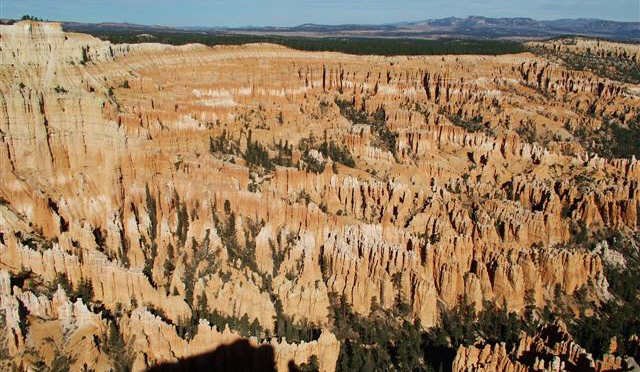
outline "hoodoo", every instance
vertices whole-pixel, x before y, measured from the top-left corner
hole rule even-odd
[[[443,365],[456,371],[619,370],[627,366],[626,357],[638,357],[638,319],[620,333],[597,335],[598,349],[583,330],[606,318],[614,308],[621,317],[638,298],[637,288],[629,290],[629,275],[638,275],[639,182],[638,147],[640,111],[640,86],[569,67],[553,55],[582,52],[637,64],[640,47],[609,42],[532,42],[525,53],[500,55],[366,56],[302,51],[267,43],[226,46],[143,44],[113,44],[85,34],[64,32],[59,24],[25,21],[0,26],[0,319],[4,322],[2,362],[27,371],[41,367],[98,370],[145,370],[159,366],[202,366],[234,353],[233,345],[251,350],[242,367],[331,371],[351,369],[434,370]]]

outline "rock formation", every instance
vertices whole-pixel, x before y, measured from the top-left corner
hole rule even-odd
[[[24,21],[0,28],[0,227],[1,306],[12,334],[9,353],[21,367],[35,363],[26,351],[35,349],[49,367],[62,349],[72,356],[71,368],[109,369],[115,362],[104,346],[113,322],[132,351],[135,371],[192,356],[247,337],[229,321],[242,318],[260,327],[249,343],[274,347],[277,368],[284,371],[290,360],[299,365],[315,355],[322,371],[334,371],[341,343],[331,331],[330,300],[341,294],[358,314],[367,315],[373,303],[390,310],[400,298],[425,328],[438,324],[441,315],[465,297],[480,309],[486,300],[520,313],[531,300],[538,308],[586,287],[596,303],[608,297],[602,254],[574,243],[579,229],[615,228],[637,231],[640,221],[640,166],[636,159],[604,159],[587,151],[568,128],[594,128],[604,116],[629,123],[640,117],[639,87],[572,70],[530,53],[498,56],[359,57],[325,52],[301,52],[270,44],[208,47],[202,45],[112,44],[86,35],[63,32],[59,24]],[[454,370],[518,370],[562,367],[562,363],[579,363],[583,351],[526,336],[515,353],[497,344],[459,349]],[[309,324],[321,331],[311,340],[284,340],[273,320],[286,318],[294,324]],[[518,358],[527,351],[557,355],[560,361],[525,363]],[[353,157],[354,167],[321,149],[331,141]],[[91,286],[91,297],[72,300],[59,283],[66,277],[73,292]],[[261,148],[275,165],[270,170],[246,155]],[[312,151],[319,151],[323,167],[314,173]],[[588,364],[598,371],[616,360]],[[27,275],[34,288],[13,280]],[[190,323],[190,338],[181,333],[186,323]],[[224,320],[213,326],[206,315]],[[637,59],[638,48],[623,53]]]
[[[486,345],[479,345],[467,347],[461,347],[458,351],[453,364],[453,371],[559,371],[574,370],[599,372],[608,371],[626,370],[627,364],[620,358],[609,354],[604,356],[603,360],[594,361],[591,355],[574,342],[563,326],[563,324],[547,326],[541,330],[539,334],[534,336],[522,335],[519,344],[511,351],[507,351],[504,344]]]

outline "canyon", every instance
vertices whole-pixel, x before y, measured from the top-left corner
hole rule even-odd
[[[0,309],[5,315],[7,359],[23,371],[66,361],[71,370],[120,370],[123,354],[131,370],[146,370],[162,363],[176,363],[244,339],[250,347],[272,349],[274,369],[314,363],[321,372],[337,369],[344,339],[334,328],[333,307],[338,298],[360,317],[406,305],[406,319],[418,321],[422,330],[441,325],[443,317],[463,301],[480,311],[490,303],[510,313],[523,314],[529,309],[558,308],[559,301],[571,315],[589,314],[613,298],[606,267],[625,264],[625,258],[594,232],[615,230],[633,236],[640,226],[640,164],[635,157],[605,157],[593,152],[582,133],[595,133],[610,120],[629,128],[640,122],[640,85],[608,79],[587,71],[572,70],[536,54],[412,56],[382,57],[299,51],[272,44],[225,46],[141,44],[112,44],[84,34],[65,32],[59,24],[24,21],[0,27]],[[453,371],[618,370],[630,363],[613,348],[599,359],[582,348],[559,319],[521,337],[513,350],[482,340],[456,349]],[[582,42],[565,48],[593,48],[594,53],[618,53],[631,63],[640,64],[638,45]],[[299,328],[312,329],[311,335],[286,331]],[[619,341],[638,346],[637,336]],[[590,309],[581,309],[579,298],[586,298]]]

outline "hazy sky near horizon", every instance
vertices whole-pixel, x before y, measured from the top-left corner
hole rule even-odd
[[[468,1],[452,0],[272,0],[268,1],[250,0],[112,0],[108,1],[92,0],[0,0],[0,18],[18,18],[25,14],[51,20],[90,22],[122,22],[179,26],[291,26],[305,23],[334,24],[354,23],[359,24],[373,24],[420,20],[453,16],[462,17],[473,15],[492,17],[526,17],[538,19],[579,18],[597,18],[622,21],[640,22],[640,0],[472,0]]]

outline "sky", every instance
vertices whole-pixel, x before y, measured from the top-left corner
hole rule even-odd
[[[538,19],[581,18],[598,18],[611,20],[640,22],[640,0],[472,0],[468,1],[452,0],[272,0],[268,1],[250,0],[114,0],[107,1],[90,0],[0,0],[0,18],[18,18],[26,14],[49,20],[89,22],[125,22],[151,25],[228,27],[245,26],[292,26],[306,23],[329,24],[374,24],[421,20],[453,16],[462,17],[473,15],[492,17],[526,17]]]

